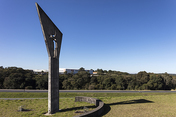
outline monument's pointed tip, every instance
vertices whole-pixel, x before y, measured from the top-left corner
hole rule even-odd
[[[39,5],[36,1],[35,3],[36,7],[39,8],[41,7]]]
[[[38,4],[39,3],[35,2],[35,5],[38,6]]]
[[[37,2],[35,2],[35,3],[39,17],[40,20],[40,16],[41,12],[44,12]]]
[[[50,35],[53,35],[57,36],[55,38],[57,41],[59,46],[61,43],[62,37],[62,33],[55,25],[43,10],[37,3],[36,3],[35,2],[37,10],[40,22],[42,29],[42,30],[44,37],[47,47],[47,48],[49,55],[50,56],[54,56],[52,51],[53,51],[54,46],[52,46],[53,42],[53,40],[51,40]],[[59,51],[60,53],[60,45],[59,47]],[[59,53],[57,54],[59,55]]]
[[[37,9],[42,9],[36,1],[35,4]]]

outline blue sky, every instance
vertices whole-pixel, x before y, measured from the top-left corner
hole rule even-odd
[[[35,4],[37,2],[61,31],[63,34],[60,57],[60,68],[78,68],[83,67],[86,69],[98,69],[122,71],[132,73],[136,73],[140,71],[144,71],[158,73],[165,72],[172,73],[176,73],[176,1],[174,0],[73,0],[6,0],[0,0],[0,36],[0,66],[8,67],[13,66],[21,67],[25,69],[48,69],[48,56],[41,28]]]

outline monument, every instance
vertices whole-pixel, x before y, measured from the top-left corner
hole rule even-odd
[[[47,15],[37,3],[35,3],[37,10],[41,26],[45,42],[49,58],[49,64],[48,81],[48,113],[46,114],[52,114],[59,111],[59,58],[61,45],[62,37],[63,34],[61,32],[55,25]]]

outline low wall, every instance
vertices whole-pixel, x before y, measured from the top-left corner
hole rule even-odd
[[[76,97],[75,98],[75,102],[81,102],[81,101],[95,104],[97,107],[97,108],[93,110],[80,115],[74,116],[75,117],[96,117],[100,116],[104,109],[104,104],[101,100],[94,98],[88,97],[78,96]]]

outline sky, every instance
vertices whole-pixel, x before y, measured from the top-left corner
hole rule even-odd
[[[63,34],[59,64],[60,68],[77,68],[94,69],[113,70],[131,73],[136,73],[142,71],[158,73],[162,73],[166,72],[171,73],[176,73],[176,0],[0,0],[0,66],[7,67],[13,67],[11,66],[21,67],[25,69],[48,69],[48,55],[35,4],[37,2]]]

